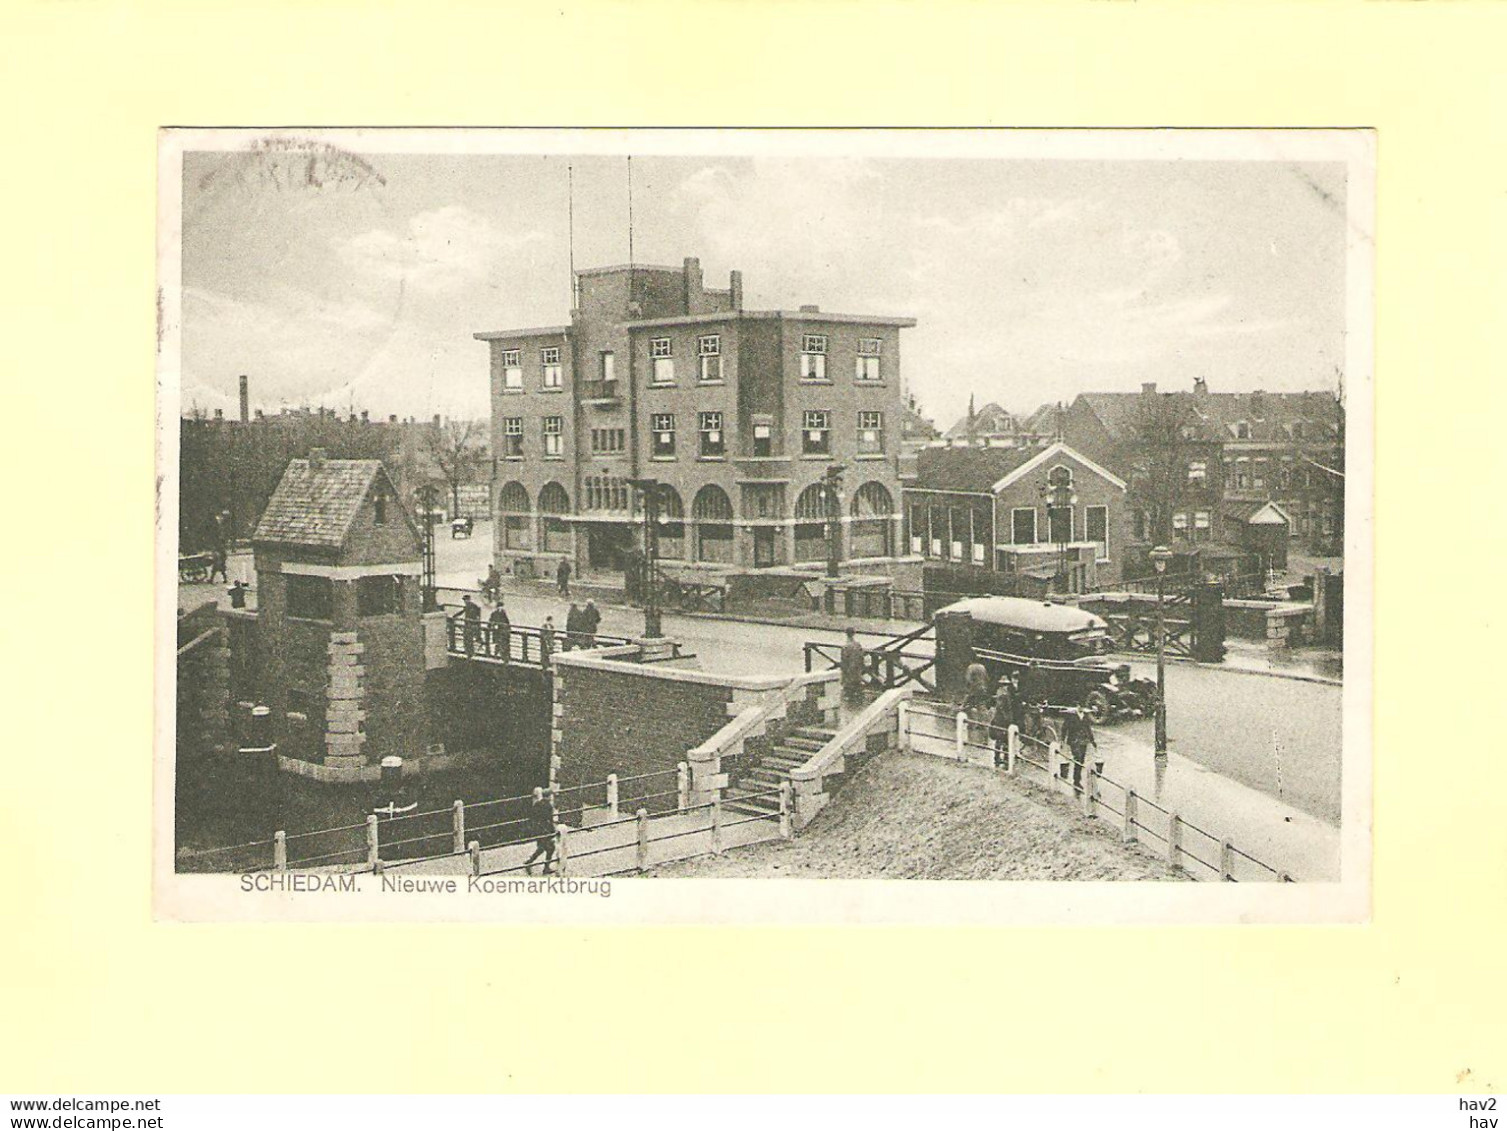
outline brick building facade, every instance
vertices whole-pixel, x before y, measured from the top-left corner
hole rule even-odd
[[[641,518],[632,479],[651,478],[661,483],[660,558],[724,569],[787,565],[825,560],[823,474],[834,463],[846,467],[843,513],[844,558],[890,559],[900,552],[899,464],[904,400],[900,376],[899,331],[914,319],[823,313],[813,306],[794,311],[744,309],[741,275],[733,271],[727,290],[706,288],[698,259],[687,259],[682,267],[610,267],[576,272],[577,308],[569,325],[476,333],[490,347],[496,556],[501,568],[549,570],[563,557],[579,568],[618,569],[638,539]]]
[[[1059,592],[1083,592],[1123,576],[1126,552],[1133,535],[1125,481],[1079,452],[1059,442],[1040,449],[985,447],[935,447],[920,452],[917,479],[904,491],[911,551],[932,563],[1031,577]],[[1052,506],[1056,498],[1067,499],[1067,506]]]

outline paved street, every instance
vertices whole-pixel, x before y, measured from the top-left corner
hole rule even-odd
[[[1256,788],[1330,824],[1339,822],[1340,798],[1341,689],[1336,685],[1178,663],[1168,665],[1169,738],[1172,751],[1235,781]],[[804,670],[802,646],[807,640],[841,641],[840,631],[665,614],[664,631],[682,641],[685,651],[696,654],[705,670],[735,674],[792,673]],[[470,540],[437,539],[437,573],[441,585],[472,588],[485,573],[491,550],[491,525],[482,522]],[[509,592],[505,600],[514,623],[539,624],[549,614],[563,630],[566,609],[549,584],[508,581],[523,592]],[[639,609],[603,605],[602,633],[633,636],[642,630],[642,614]],[[1106,728],[1118,741],[1149,749],[1152,739],[1152,722],[1140,720]],[[180,604],[224,597],[224,586],[180,586]],[[232,555],[231,575],[250,577],[250,555]],[[1136,659],[1137,675],[1154,676],[1153,665]],[[897,622],[891,629],[876,621],[875,630],[901,632],[906,626]]]

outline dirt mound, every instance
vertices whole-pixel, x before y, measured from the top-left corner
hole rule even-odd
[[[708,857],[661,866],[650,874],[677,877],[889,878],[943,880],[1137,880],[1173,878],[1164,863],[1140,848],[1121,844],[1117,829],[1083,818],[1064,796],[1054,796],[988,768],[964,765],[927,755],[888,752],[876,758],[855,774],[812,824],[790,841],[766,843],[732,851],[722,858]]]

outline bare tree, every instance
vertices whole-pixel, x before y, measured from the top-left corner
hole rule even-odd
[[[432,424],[424,430],[427,452],[451,491],[452,514],[459,514],[459,488],[473,480],[487,458],[483,423],[475,420],[448,420],[441,424]]]
[[[1172,516],[1183,504],[1188,488],[1189,462],[1204,451],[1198,437],[1196,415],[1188,397],[1181,393],[1147,393],[1140,397],[1133,426],[1135,442],[1132,479],[1134,494],[1139,504],[1147,512],[1150,540],[1155,545],[1168,545],[1172,539]]]

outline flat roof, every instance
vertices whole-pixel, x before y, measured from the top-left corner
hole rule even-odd
[[[573,327],[568,325],[525,328],[521,329],[475,332],[472,338],[485,341],[548,336],[556,336],[570,332]]]
[[[575,273],[577,277],[631,271],[647,271],[679,274],[683,273],[683,267],[677,266],[669,266],[635,263],[578,269]]]
[[[629,321],[623,324],[632,329],[701,324],[712,322],[735,320],[783,319],[811,322],[882,325],[897,327],[913,327],[918,323],[914,317],[780,310],[742,310]]]

